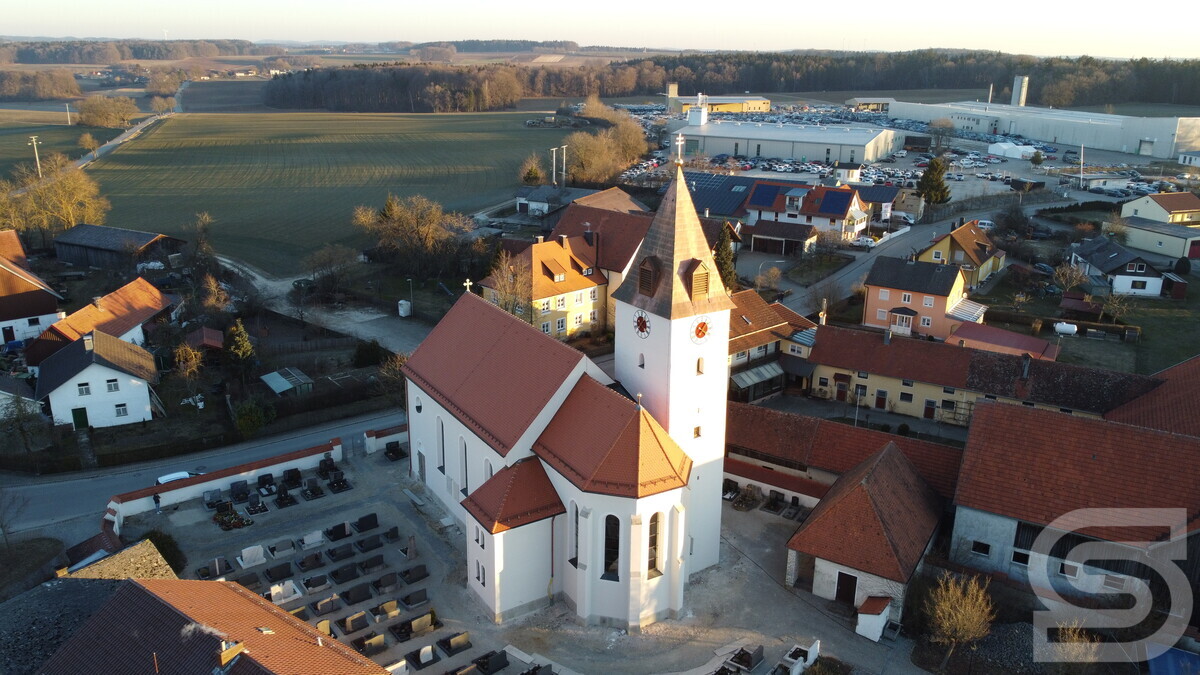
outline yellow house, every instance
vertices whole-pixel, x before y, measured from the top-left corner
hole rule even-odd
[[[1096,418],[1156,388],[1162,381],[1151,377],[1032,358],[1027,355],[1000,353],[867,331],[824,325],[818,327],[808,362],[814,366],[812,392],[817,397],[918,418],[931,419],[957,425],[968,425],[978,400],[992,400],[1087,417]]]
[[[515,313],[541,329],[544,333],[563,340],[582,335],[603,332],[606,327],[607,279],[596,265],[595,248],[582,237],[561,236],[555,240],[535,243],[514,257],[516,266],[528,265],[530,290],[526,297],[532,298],[533,316],[526,316],[524,302],[516,303]],[[504,283],[498,284],[494,274],[481,281],[484,299],[498,305],[504,305]],[[518,279],[522,273],[516,272]]]
[[[918,260],[924,262],[955,265],[961,268],[967,289],[973,289],[992,274],[1001,270],[1005,266],[1006,255],[1004,251],[997,248],[985,232],[978,227],[978,220],[973,220],[934,240],[933,244],[918,255]]]

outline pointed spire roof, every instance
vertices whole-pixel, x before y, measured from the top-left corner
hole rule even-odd
[[[669,185],[626,279],[614,293],[613,297],[653,314],[670,319],[684,318],[710,312],[728,310],[734,307],[722,282],[685,181],[681,166],[677,166],[675,178]]]

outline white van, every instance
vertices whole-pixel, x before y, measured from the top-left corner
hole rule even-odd
[[[985,232],[991,231],[995,229],[995,223],[990,220],[977,220],[976,226],[981,230]]]
[[[166,474],[157,478],[156,485],[163,485],[172,482],[189,478],[203,475],[203,473],[183,471]]]
[[[892,211],[889,222],[894,224],[915,225],[915,218],[909,213],[897,211]]]

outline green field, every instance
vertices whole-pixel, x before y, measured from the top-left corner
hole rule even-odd
[[[34,135],[38,137],[38,152],[43,158],[52,152],[60,152],[74,159],[86,154],[78,146],[79,137],[84,133],[91,133],[99,142],[104,143],[120,134],[122,130],[74,126],[67,126],[65,108],[61,113],[53,112],[0,110],[0,177],[9,178],[17,165],[24,163],[34,166],[34,156],[29,137]]]
[[[111,225],[184,236],[196,212],[206,211],[213,216],[212,236],[216,251],[278,274],[300,272],[304,256],[330,242],[358,247],[368,242],[352,229],[351,216],[354,205],[381,205],[389,192],[401,195],[422,194],[453,210],[468,212],[511,198],[518,185],[515,172],[526,155],[557,145],[568,131],[524,128],[525,113],[419,115],[389,114],[278,113],[232,114],[183,114],[170,119],[98,162],[90,170],[113,207],[107,222]]]

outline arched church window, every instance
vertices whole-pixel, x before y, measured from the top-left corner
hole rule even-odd
[[[445,475],[445,438],[444,425],[442,419],[438,416],[437,421],[438,440],[437,438],[437,450],[438,470]]]
[[[460,474],[461,494],[465,497],[468,493],[468,479],[467,456],[467,449],[465,439],[460,436],[460,451],[459,455],[460,465]]]
[[[644,353],[639,353],[638,360],[638,367],[645,369],[645,357]]]
[[[571,503],[571,518],[570,525],[571,529],[570,538],[570,554],[569,561],[572,566],[578,567],[579,545],[579,507],[573,500]]]
[[[619,581],[620,520],[614,515],[608,515],[605,520],[604,554],[602,579],[607,580]]]
[[[419,414],[422,410],[422,401],[420,397],[416,397],[414,400],[414,408],[415,412]]]

